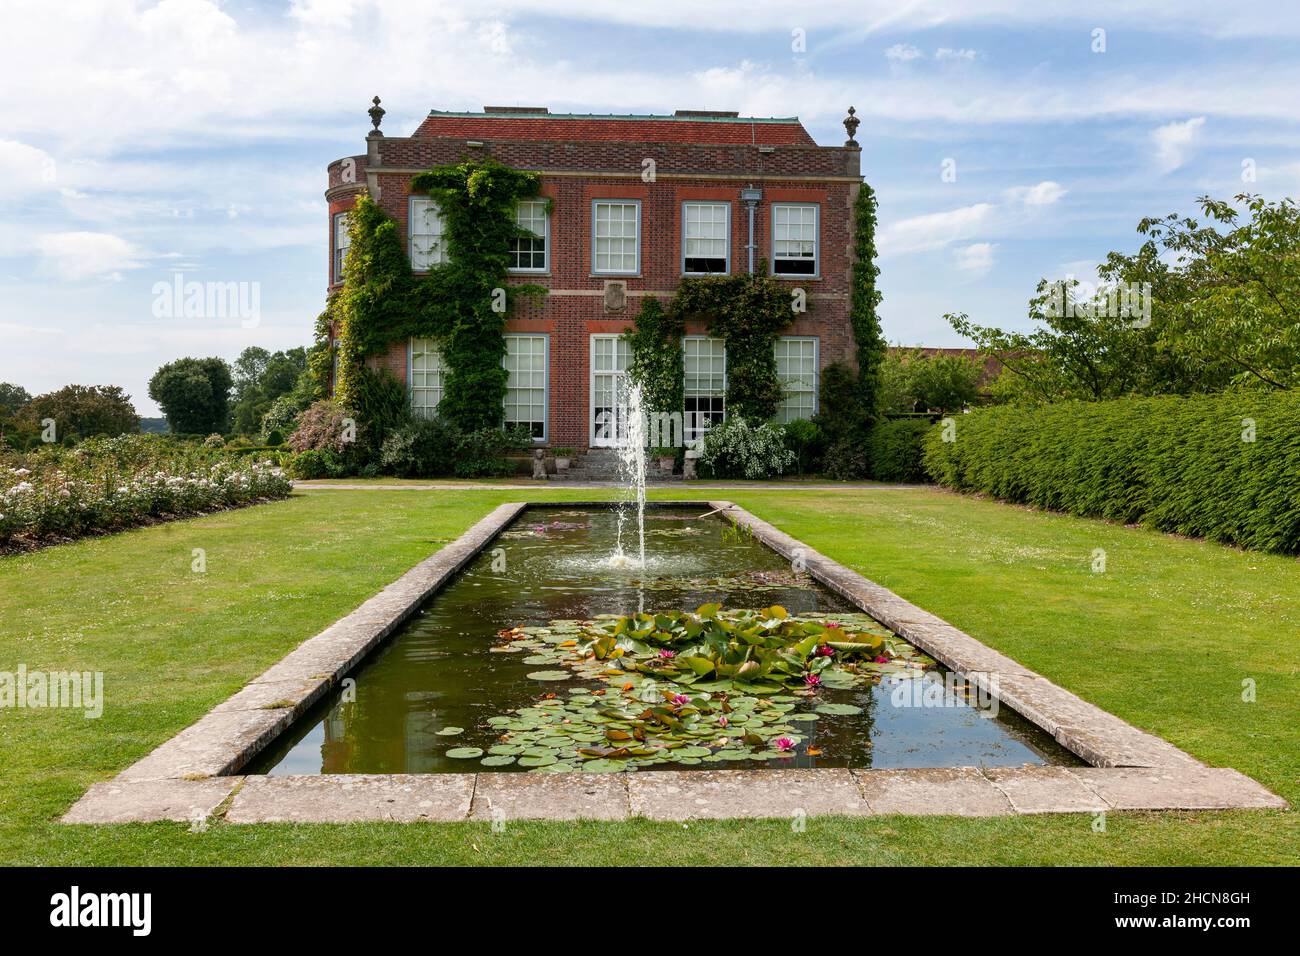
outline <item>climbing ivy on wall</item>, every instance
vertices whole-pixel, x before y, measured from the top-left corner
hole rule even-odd
[[[438,339],[444,363],[449,369],[439,413],[467,431],[500,425],[508,377],[501,363],[506,349],[503,335],[510,301],[519,296],[544,295],[544,286],[506,286],[512,240],[528,234],[516,224],[515,210],[519,201],[539,195],[541,178],[535,173],[516,170],[492,160],[477,160],[430,170],[413,178],[412,190],[425,193],[437,202],[443,218],[443,236],[450,262],[432,269],[419,288],[421,331],[411,328],[406,334],[431,334]]]
[[[674,310],[665,310],[657,299],[648,296],[642,300],[642,305],[633,328],[624,333],[624,337],[629,343],[631,354],[628,372],[630,377],[641,385],[644,403],[650,412],[681,412],[684,403],[682,338],[685,324]]]
[[[729,414],[736,414],[755,422],[765,422],[773,417],[783,396],[783,388],[778,378],[775,359],[775,342],[795,318],[794,293],[798,287],[773,278],[767,274],[765,263],[760,263],[759,272],[727,276],[686,278],[681,283],[671,304],[671,310],[684,318],[697,317],[706,320],[709,335],[727,340],[727,384],[726,401]]]
[[[877,201],[873,189],[865,181],[861,186],[854,204],[854,260],[851,273],[850,318],[856,349],[860,399],[865,410],[872,419],[878,418],[882,410],[881,370],[887,347],[877,312],[883,297],[876,285],[880,270],[874,262],[876,256],[875,235],[877,220]]]
[[[412,190],[436,200],[443,219],[443,237],[448,261],[432,267],[426,276],[415,277],[395,223],[369,195],[360,196],[349,216],[350,244],[344,264],[345,285],[329,301],[321,323],[334,331],[337,354],[336,398],[345,405],[360,407],[370,384],[364,380],[364,360],[416,335],[437,341],[447,372],[439,414],[467,432],[500,425],[508,375],[500,362],[505,352],[504,329],[510,305],[520,297],[544,295],[545,288],[534,284],[514,286],[506,284],[511,242],[528,234],[515,223],[516,203],[539,194],[540,177],[487,159],[434,168],[413,178]]]

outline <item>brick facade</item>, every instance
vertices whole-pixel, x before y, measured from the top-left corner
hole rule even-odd
[[[478,114],[431,113],[412,137],[368,136],[366,154],[337,160],[329,166],[329,252],[333,282],[334,219],[367,190],[407,235],[411,177],[433,166],[484,156],[541,174],[544,195],[552,200],[546,272],[513,275],[508,282],[544,284],[550,292],[539,302],[521,304],[509,319],[507,331],[548,334],[547,445],[584,448],[590,440],[591,335],[622,332],[630,326],[645,295],[667,302],[682,278],[682,203],[693,200],[725,202],[730,206],[729,255],[732,273],[748,270],[748,214],[739,192],[749,186],[763,190],[754,215],[755,263],[771,260],[773,203],[817,204],[819,275],[782,279],[807,291],[809,309],[783,334],[817,338],[819,367],[854,358],[848,303],[852,240],[852,205],[861,182],[858,146],[818,147],[796,119],[766,120],[714,114],[649,117],[558,116],[539,112],[493,111]],[[593,268],[592,201],[601,199],[640,201],[640,271],[634,275],[596,275]],[[397,343],[373,364],[407,380],[407,343]],[[608,311],[604,291],[609,281],[626,283],[626,306],[620,311]],[[647,181],[648,159],[653,161],[653,180]],[[702,335],[703,326],[687,330]]]

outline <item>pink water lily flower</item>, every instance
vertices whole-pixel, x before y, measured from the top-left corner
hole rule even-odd
[[[663,649],[658,652],[658,656],[661,658],[668,659],[675,657],[675,653],[671,650],[667,649]]]
[[[718,719],[718,723],[723,727],[727,727],[729,723],[728,718],[724,715],[720,715]]]
[[[815,674],[809,674],[805,676],[805,684],[810,687],[819,687],[821,684],[820,676]]]
[[[681,694],[675,694],[672,699],[672,703],[676,705],[687,705],[690,701],[688,696]]]
[[[835,649],[827,645],[823,645],[817,649],[817,653],[819,656],[828,657],[835,655]]]
[[[882,655],[881,656],[877,656],[874,660],[875,663],[889,663],[889,658]]]
[[[779,737],[774,742],[775,746],[782,752],[793,750],[796,745],[794,741],[788,737]]]

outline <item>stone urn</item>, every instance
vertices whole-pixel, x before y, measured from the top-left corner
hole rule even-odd
[[[571,464],[571,459],[566,456],[562,457],[558,456],[554,459],[557,473],[562,474],[567,472]]]
[[[660,455],[657,459],[658,467],[663,471],[670,474],[673,472],[676,464],[676,456],[675,455]]]

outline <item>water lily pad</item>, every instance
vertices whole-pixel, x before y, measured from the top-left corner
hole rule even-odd
[[[518,762],[519,766],[528,767],[544,767],[558,762],[558,757],[553,754],[549,753],[544,755],[528,755],[519,757]]]
[[[572,675],[568,671],[556,670],[545,670],[527,673],[529,679],[541,681],[557,681],[570,679]]]
[[[581,768],[584,773],[606,773],[619,772],[625,769],[625,763],[620,761],[605,759],[593,759],[584,763]]]
[[[483,758],[480,762],[482,766],[502,766],[514,763],[516,758],[510,755],[506,755],[494,754]]]
[[[455,759],[470,759],[482,756],[484,752],[482,749],[474,747],[460,747],[449,749],[446,753],[447,757]]]
[[[816,713],[797,713],[789,715],[787,719],[792,722],[798,722],[802,723],[807,722],[816,722],[819,718]]]
[[[440,735],[449,736],[459,735],[464,732],[464,728],[453,726],[446,726],[436,732]]]

